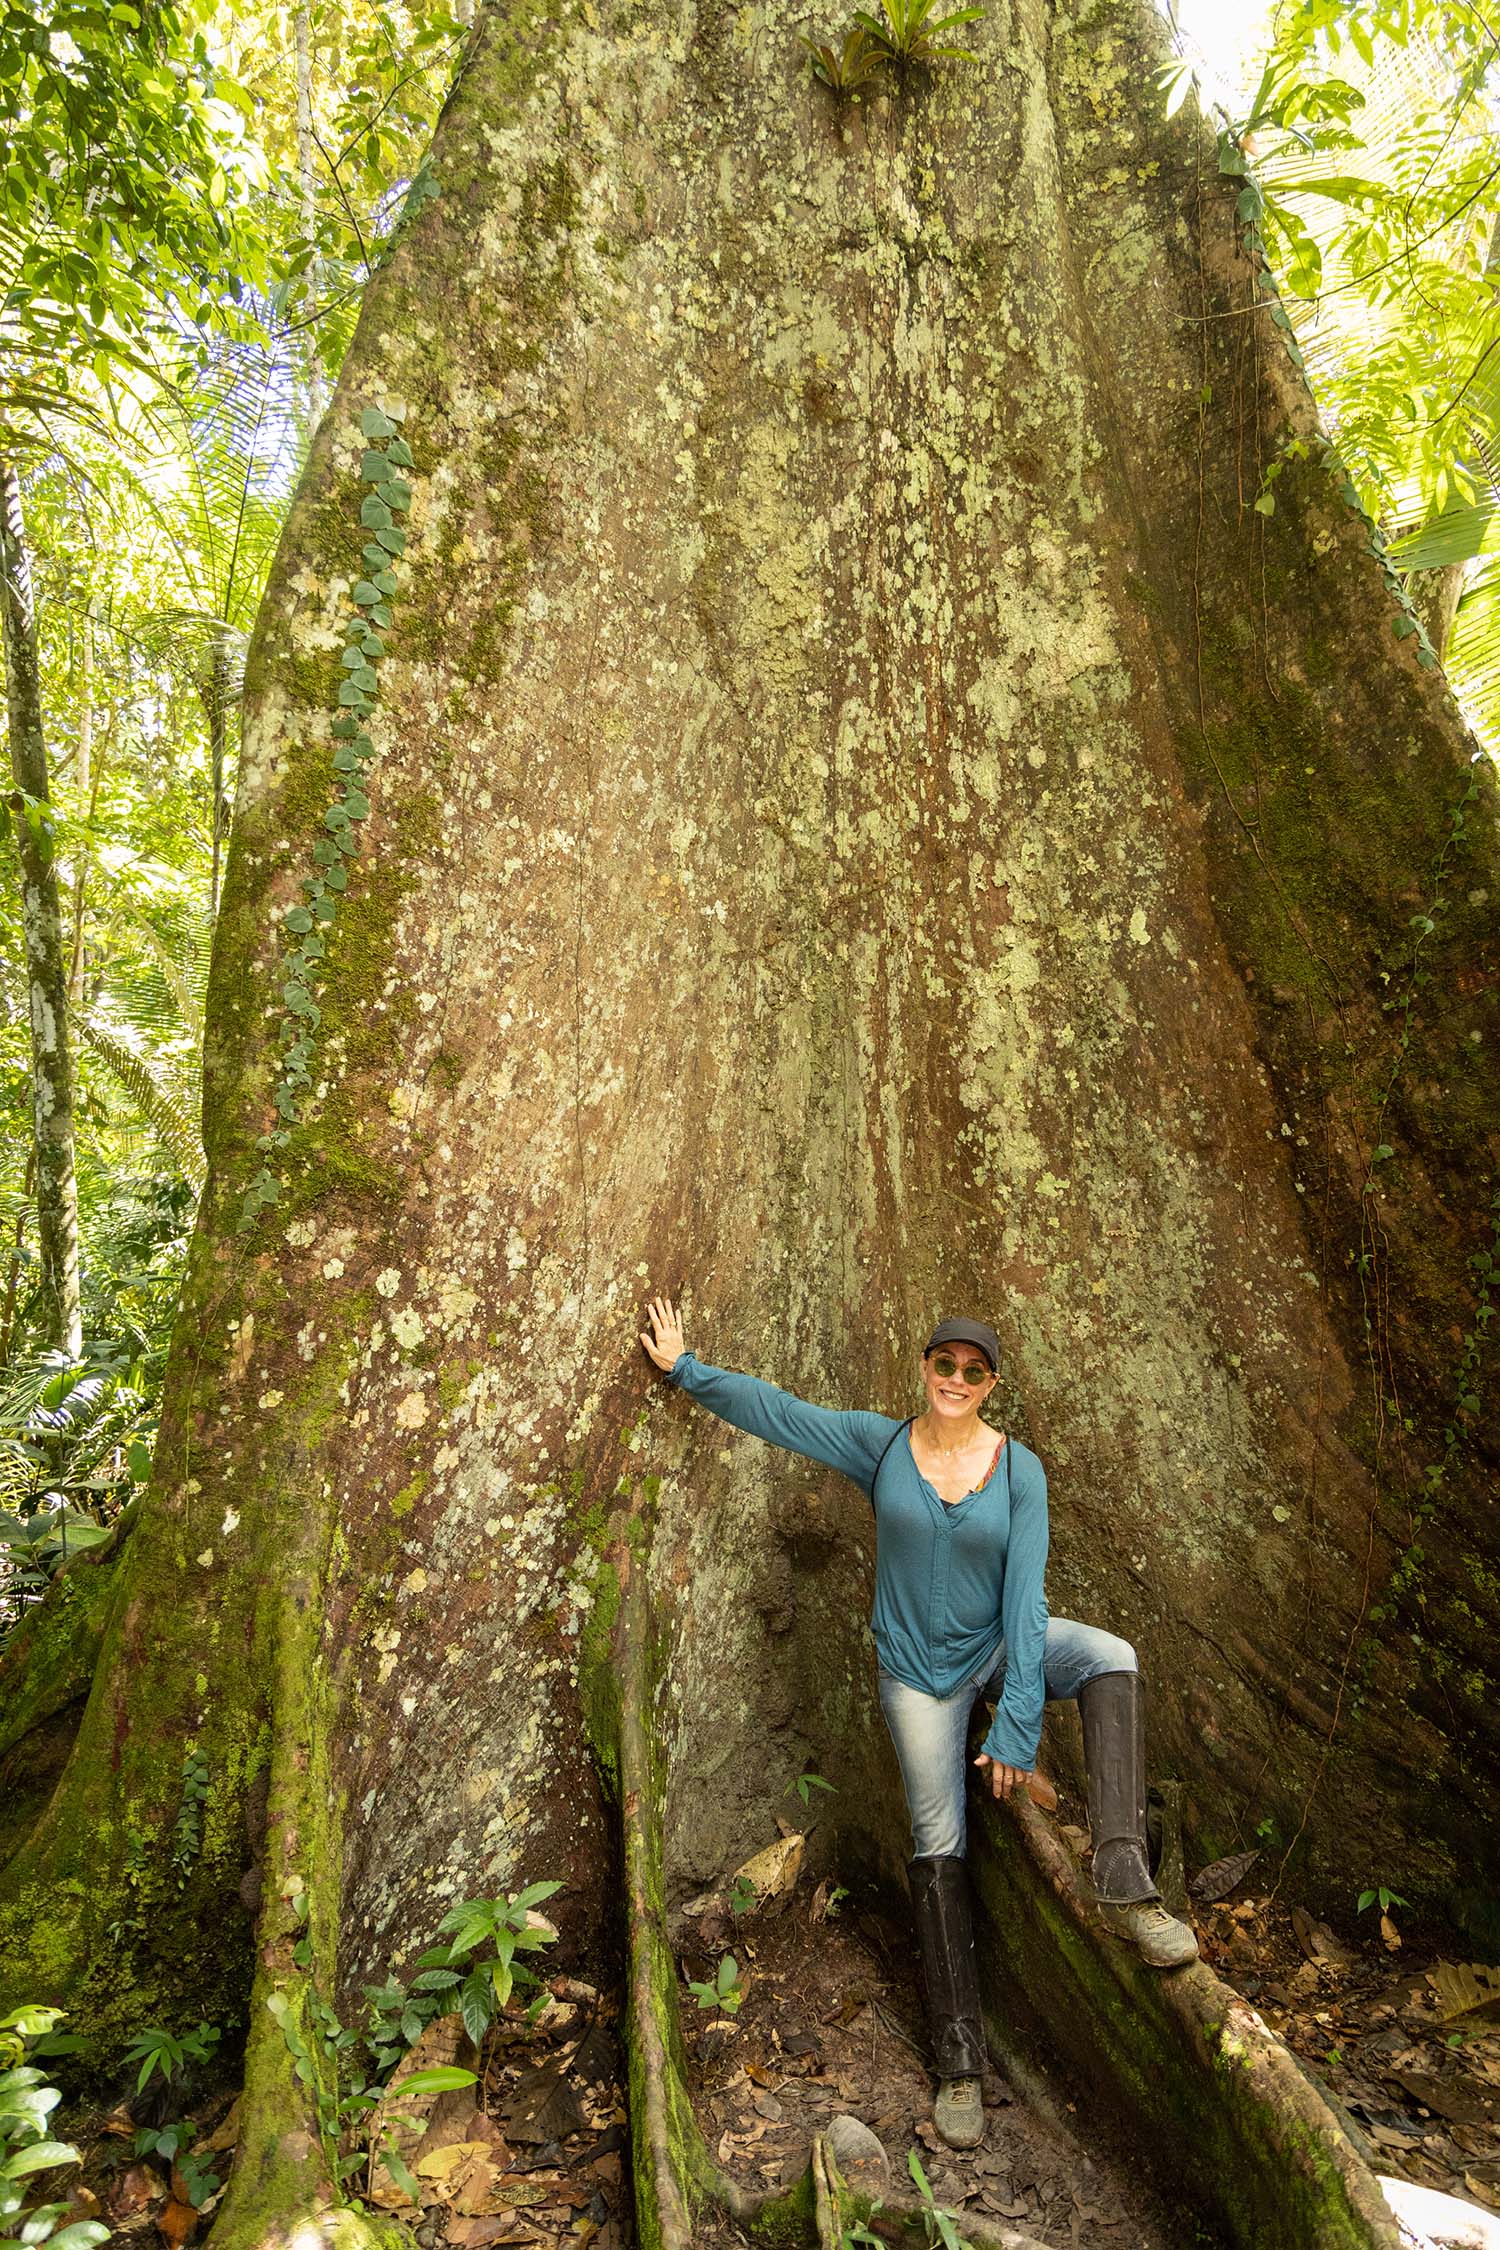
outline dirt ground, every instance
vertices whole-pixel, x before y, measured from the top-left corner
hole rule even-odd
[[[812,2137],[842,2112],[872,2128],[887,2152],[893,2187],[912,2193],[908,2156],[914,2149],[940,2205],[995,2231],[1008,2224],[1059,2250],[1184,2250],[1213,2238],[1184,2232],[1183,2215],[1165,2210],[1143,2171],[1090,2135],[1086,2117],[1068,2103],[1054,2122],[1043,2118],[992,2072],[985,2075],[985,2143],[971,2154],[948,2151],[931,2128],[932,2081],[923,2058],[923,2030],[910,1937],[893,1922],[843,1906],[829,1917],[826,1886],[817,1894],[803,1889],[737,1920],[716,1909],[680,1925],[679,1950],[685,1977],[708,1985],[727,1951],[741,1972],[744,1998],[735,2015],[701,2005],[684,1982],[681,2017],[699,2119],[710,2148],[728,2173],[747,2188],[787,2188],[805,2171]],[[723,2250],[748,2238],[723,2219],[701,2239]]]

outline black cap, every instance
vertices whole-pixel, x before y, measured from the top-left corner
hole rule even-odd
[[[924,1357],[942,1344],[962,1342],[972,1345],[982,1352],[988,1361],[992,1372],[998,1372],[999,1346],[995,1332],[985,1324],[968,1319],[958,1318],[943,1321],[934,1329],[924,1349]]]

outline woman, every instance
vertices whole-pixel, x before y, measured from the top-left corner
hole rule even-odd
[[[1043,1588],[1048,1539],[1045,1475],[1036,1454],[979,1419],[998,1374],[998,1340],[989,1326],[963,1318],[942,1321],[921,1353],[925,1410],[904,1423],[876,1413],[821,1409],[756,1378],[708,1366],[685,1348],[681,1323],[669,1298],[655,1297],[641,1342],[652,1361],[678,1387],[732,1425],[844,1472],[872,1500],[878,1531],[873,1625],[881,1703],[900,1764],[914,1836],[910,1878],[939,2084],[933,2122],[951,2147],[976,2147],[983,2135],[980,2076],[985,2059],[966,1870],[965,1749],[970,1711],[980,1692],[999,1692],[995,1717],[975,1762],[997,1799],[1025,1786],[1034,1771],[1044,1699],[1077,1699],[1084,1736],[1095,1891],[1105,1923],[1156,1968],[1172,1968],[1197,1957],[1193,1931],[1162,1908],[1146,1859],[1143,1694],[1131,1644],[1091,1626],[1048,1617]]]

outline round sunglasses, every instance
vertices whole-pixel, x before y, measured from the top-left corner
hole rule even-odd
[[[969,1385],[976,1386],[991,1379],[992,1371],[985,1362],[966,1362],[961,1366],[952,1355],[942,1352],[933,1355],[931,1362],[934,1372],[944,1379],[950,1379],[957,1373]]]

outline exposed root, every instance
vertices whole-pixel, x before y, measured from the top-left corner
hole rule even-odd
[[[970,1853],[982,1919],[981,1961],[990,2038],[1001,2052],[1019,2045],[1044,2062],[1059,2055],[1073,2064],[1135,2145],[1169,2151],[1179,2190],[1246,2250],[1398,2250],[1400,2234],[1380,2188],[1320,2092],[1254,2010],[1201,1962],[1166,1975],[1151,1970],[1100,1925],[1072,1856],[1052,1826],[1026,1804],[1003,1810],[987,1803],[970,1818]]]
[[[692,2250],[694,2212],[713,2204],[765,2242],[818,2244],[837,2250],[846,2225],[878,2219],[883,2234],[926,2246],[931,2232],[923,2203],[913,2194],[892,2191],[874,2198],[848,2187],[823,2136],[814,2139],[807,2174],[782,2194],[746,2191],[715,2163],[701,2133],[688,2092],[676,2003],[676,1970],[666,1928],[662,1836],[663,1766],[650,1721],[660,1670],[660,1649],[644,1576],[628,1545],[622,1543],[611,1557],[621,1585],[613,1648],[618,1697],[617,1755],[626,1899],[630,2108],[638,2230],[642,2250]],[[979,2228],[966,2216],[963,2231],[973,2250],[1041,2250],[1033,2239],[1010,2229],[996,2234]]]

